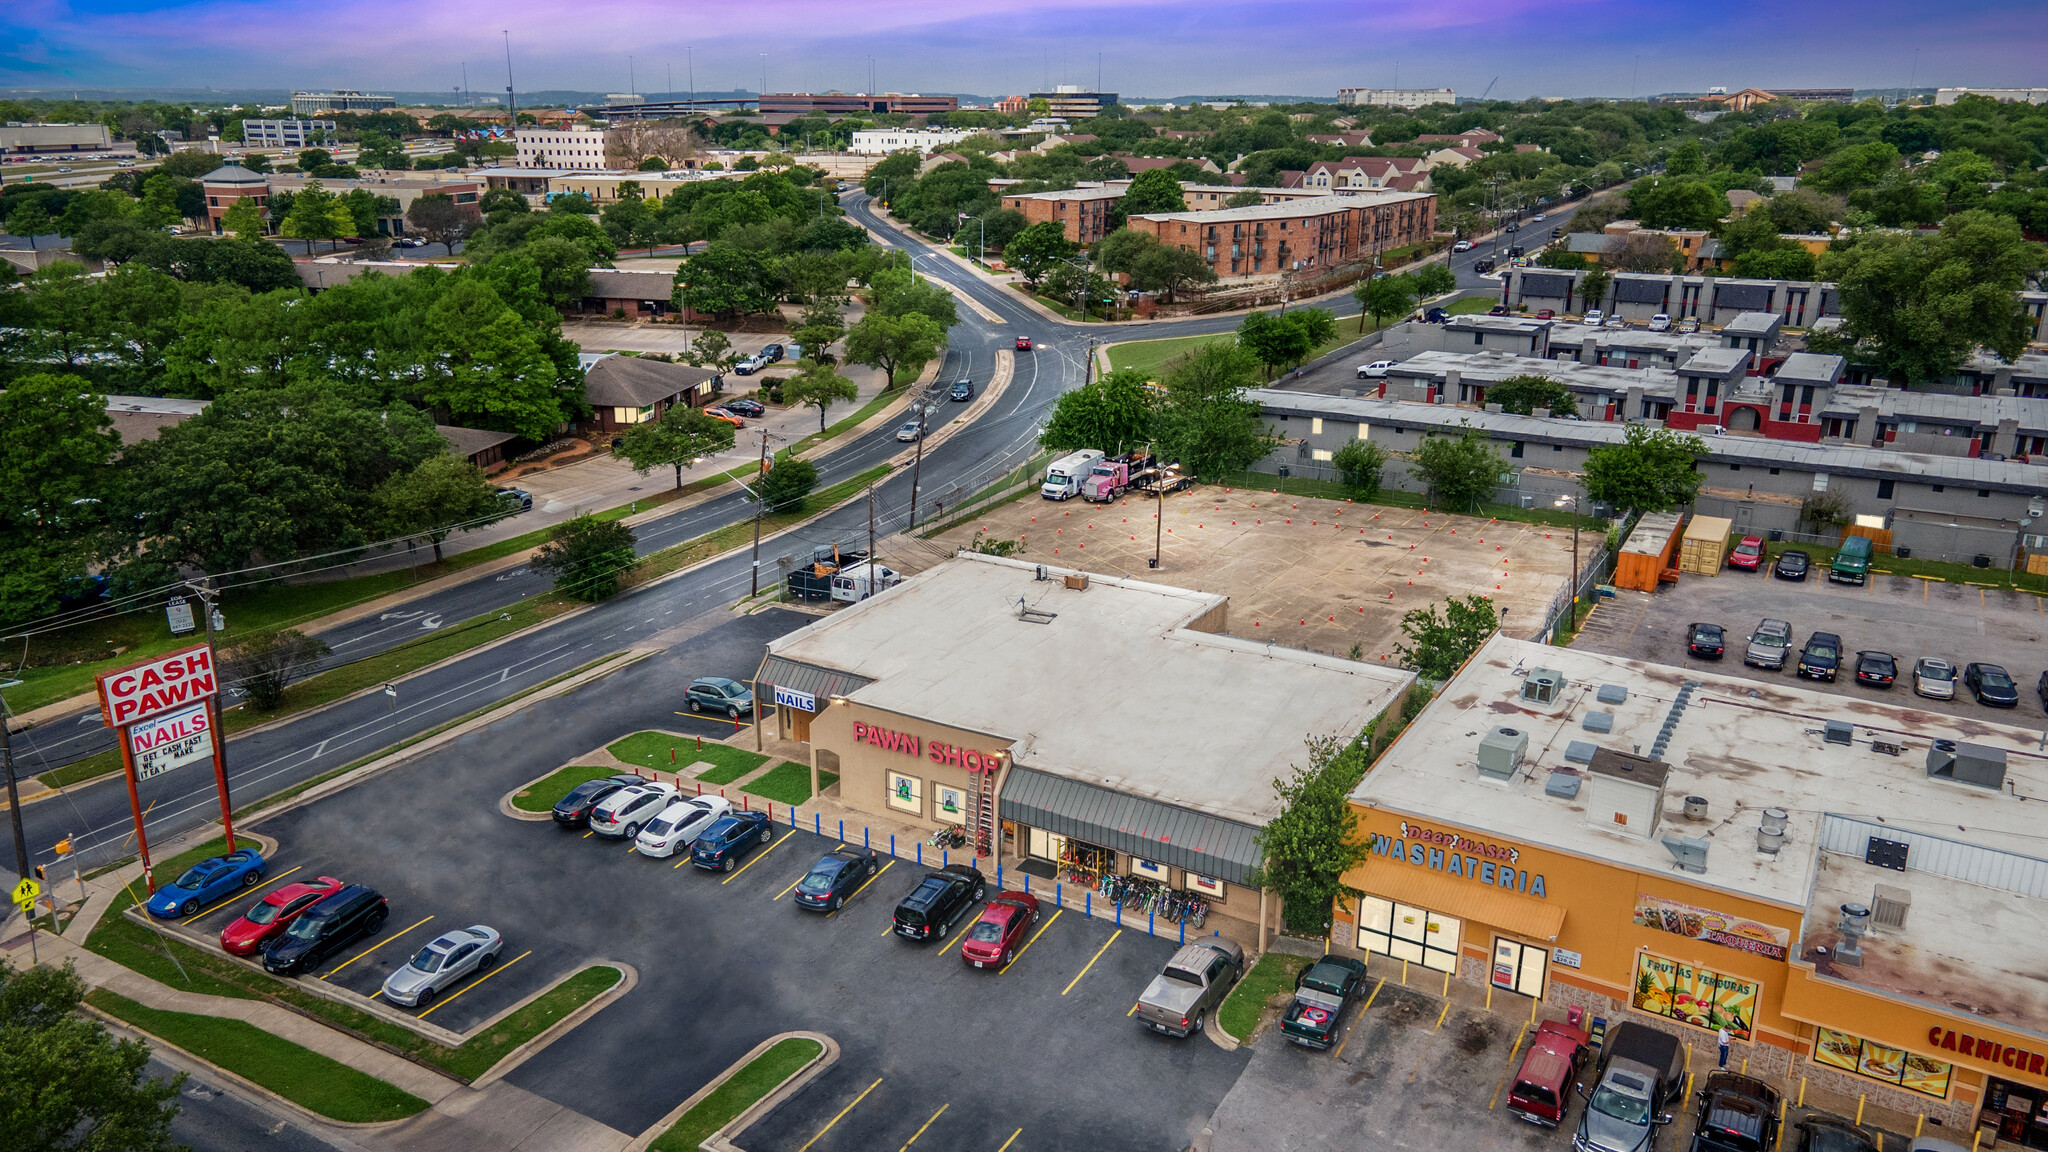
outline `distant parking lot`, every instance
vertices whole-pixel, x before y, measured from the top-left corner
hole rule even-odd
[[[1813,631],[1831,631],[1843,638],[1845,667],[1833,685],[1802,679],[1801,686],[1848,695],[1877,695],[1933,711],[2024,725],[2036,724],[2043,712],[2034,687],[2048,661],[2048,604],[2034,594],[1872,573],[1866,586],[1833,584],[1819,568],[1804,582],[1783,581],[1767,574],[1726,569],[1715,578],[1688,575],[1648,597],[1626,592],[1596,609],[1575,644],[1598,651],[1777,682],[1794,679],[1792,668],[1778,673],[1743,665],[1740,655],[1749,635],[1765,616],[1789,621],[1793,632],[1792,660]],[[1913,696],[1910,684],[1911,667],[1922,656],[1943,657],[1960,668],[1973,661],[2000,664],[2019,683],[2020,703],[2016,710],[1986,708],[1959,685],[1955,702]],[[1855,653],[1862,650],[1888,651],[1897,659],[1900,681],[1890,691],[1857,686],[1853,674]],[[1718,663],[1693,660],[1685,654],[1685,631],[1695,621],[1721,624],[1727,631],[1728,655]]]

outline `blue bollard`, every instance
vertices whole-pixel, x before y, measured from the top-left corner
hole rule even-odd
[[[916,862],[920,867],[922,864],[922,840],[916,846]]]
[[[814,834],[822,835],[821,828],[821,813],[814,812]]]
[[[1153,909],[1147,908],[1147,930],[1148,936],[1155,935],[1154,929],[1155,925],[1155,915]]]
[[[1179,923],[1179,944],[1185,946],[1185,936],[1186,922],[1184,920]]]
[[[870,838],[870,830],[864,825],[863,832],[863,845],[864,849],[871,849]]]
[[[1003,890],[1003,867],[999,862],[997,865],[997,887],[999,892]]]
[[[1121,920],[1122,912],[1122,901],[1118,900],[1115,907],[1115,923],[1119,930],[1122,926]]]
[[[949,866],[950,851],[946,848],[942,848],[942,868]]]
[[[1092,889],[1084,894],[1084,918],[1092,919]]]
[[[1057,908],[1063,904],[1063,883],[1056,881],[1056,890],[1054,903]]]
[[[838,840],[843,843],[845,841],[844,828],[844,821],[843,818],[838,821]]]
[[[892,833],[890,839],[890,854],[893,859],[896,855],[896,835]]]
[[[789,808],[790,825],[793,830],[797,827],[797,813],[795,807]]]
[[[1024,883],[1024,892],[1028,895],[1030,894],[1031,878],[1030,874],[1026,872]]]

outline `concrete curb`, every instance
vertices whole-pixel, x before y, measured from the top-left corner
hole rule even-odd
[[[622,962],[603,960],[580,965],[576,971],[593,966],[610,966],[620,973],[620,979],[609,989],[590,1000],[509,1053],[470,1083],[472,1089],[482,1089],[503,1078],[527,1059],[543,1049],[637,986],[639,975],[636,967]],[[559,980],[481,1024],[470,1033],[472,1037],[480,1035],[494,1022],[523,1007],[560,984]]]
[[[743,1152],[730,1141],[837,1061],[840,1053],[839,1045],[831,1036],[806,1030],[786,1032],[765,1039],[712,1080],[699,1089],[626,1146],[625,1152],[643,1152],[685,1114],[755,1059],[784,1039],[801,1038],[817,1041],[823,1050],[781,1084],[706,1139],[700,1146],[713,1152]]]

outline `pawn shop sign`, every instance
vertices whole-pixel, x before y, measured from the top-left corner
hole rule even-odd
[[[228,851],[234,851],[235,841],[223,742],[214,737],[219,725],[218,698],[219,684],[215,654],[210,644],[202,643],[100,675],[96,679],[104,722],[120,732],[123,765],[145,881],[151,893],[156,891],[138,782],[193,761],[212,760]]]
[[[215,696],[219,689],[212,646],[201,644],[119,670],[101,674],[96,678],[104,721],[109,727],[120,728]]]

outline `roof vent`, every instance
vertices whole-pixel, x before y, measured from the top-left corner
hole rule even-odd
[[[1863,962],[1861,942],[1869,927],[1872,910],[1861,904],[1847,903],[1840,906],[1841,916],[1836,927],[1841,936],[1835,950],[1834,959],[1836,963],[1848,966],[1861,967]]]
[[[1706,798],[1694,795],[1687,795],[1683,801],[1683,812],[1686,819],[1690,821],[1702,821],[1707,818],[1709,806]]]
[[[1625,702],[1629,692],[1624,686],[1608,684],[1599,687],[1596,697],[1600,703],[1613,705]]]
[[[1587,731],[1602,733],[1611,733],[1613,729],[1614,717],[1611,712],[1587,712],[1582,720],[1582,728]]]
[[[1546,796],[1570,800],[1577,797],[1581,784],[1580,778],[1575,772],[1565,769],[1558,769],[1550,772],[1546,782],[1544,791]]]
[[[1826,743],[1848,746],[1853,743],[1854,726],[1847,722],[1836,720],[1827,720],[1824,725],[1823,735]]]
[[[1541,704],[1553,704],[1559,700],[1566,686],[1566,679],[1560,671],[1544,668],[1537,668],[1530,671],[1524,681],[1520,691],[1521,700]]]
[[[1703,838],[1667,834],[1659,841],[1672,855],[1681,871],[1703,875],[1706,871],[1706,860],[1709,843]]]
[[[1872,922],[1874,926],[1903,932],[1912,902],[1912,893],[1908,890],[1891,885],[1879,884],[1874,886],[1872,910]]]
[[[1675,697],[1658,734],[1652,745],[1650,754],[1652,758],[1661,758],[1670,741],[1679,721],[1689,704],[1689,699],[1693,690],[1700,686],[1700,682],[1688,680],[1684,683]]]
[[[1778,807],[1764,810],[1758,832],[1758,849],[1761,853],[1775,855],[1781,850],[1789,817],[1788,813]]]
[[[1505,726],[1495,726],[1480,741],[1477,759],[1480,775],[1494,779],[1507,780],[1513,777],[1523,761],[1529,742],[1528,734],[1522,730]]]
[[[2003,749],[1947,740],[1935,740],[1930,747],[1927,762],[1927,775],[1931,778],[1949,779],[1990,789],[2003,789],[2008,757]]]

